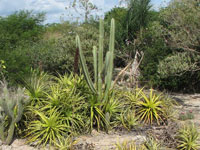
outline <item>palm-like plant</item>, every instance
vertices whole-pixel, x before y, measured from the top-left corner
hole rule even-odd
[[[142,95],[142,99],[140,101],[136,102],[136,113],[140,119],[141,120],[145,123],[150,123],[152,124],[155,119],[158,125],[159,124],[161,123],[159,122],[163,122],[164,114],[165,114],[164,109],[164,102],[161,96],[161,93],[160,95],[156,95],[153,91],[151,88],[149,96],[145,96],[147,95],[143,92],[141,93]]]
[[[37,144],[42,144],[46,145],[47,143],[52,144],[59,138],[60,138],[65,135],[69,132],[70,127],[66,125],[65,121],[64,123],[65,118],[55,109],[51,109],[49,112],[48,116],[44,113],[39,111],[34,111],[35,113],[39,118],[40,119],[31,122],[29,127],[28,129],[29,133],[26,135],[29,136],[29,141],[27,142],[37,142]]]
[[[128,32],[127,30],[128,38],[131,40],[135,38],[137,33],[138,32],[143,28],[145,28],[150,20],[151,19],[150,12],[151,7],[150,2],[150,0],[127,0],[129,1],[128,5],[127,22],[127,26]]]

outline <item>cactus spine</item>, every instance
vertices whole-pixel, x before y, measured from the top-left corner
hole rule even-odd
[[[83,53],[79,36],[76,37],[76,40],[77,46],[79,49],[80,59],[81,65],[83,69],[84,75],[89,86],[92,92],[97,95],[97,100],[100,101],[102,100],[105,101],[108,99],[108,94],[110,90],[112,87],[112,75],[113,67],[114,51],[115,31],[115,22],[113,18],[111,21],[110,40],[109,46],[109,50],[106,54],[105,62],[103,59],[103,53],[104,45],[103,47],[104,39],[104,24],[103,20],[100,20],[100,26],[99,30],[100,34],[99,39],[99,47],[98,52],[96,46],[93,47],[93,57],[94,65],[93,63],[94,69],[94,83],[93,83],[91,78],[90,77],[87,65],[86,64],[85,58],[83,54]],[[103,71],[105,75],[103,79]],[[104,81],[105,83],[102,82]]]
[[[27,100],[27,98],[24,94],[24,90],[19,88],[18,88],[16,92],[13,92],[9,91],[6,85],[4,85],[3,90],[1,94],[0,101],[0,137],[2,141],[9,145],[10,144],[11,144],[13,138],[15,126],[15,124],[19,122],[22,116],[24,107],[23,108],[23,103],[26,98]],[[8,118],[9,124],[9,128],[6,133],[5,124],[5,116],[9,117]],[[8,137],[5,137],[6,136]]]

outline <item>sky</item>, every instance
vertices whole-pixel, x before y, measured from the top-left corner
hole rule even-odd
[[[34,13],[43,12],[47,13],[46,14],[46,19],[45,23],[57,23],[61,21],[62,20],[69,20],[73,18],[77,17],[77,12],[73,9],[69,9],[71,8],[65,9],[68,7],[71,0],[0,0],[0,16],[6,16],[11,14],[15,12],[15,11],[24,10],[33,10]],[[92,2],[100,8],[99,12],[98,10],[98,15],[103,16],[104,12],[108,11],[113,8],[113,7],[118,6],[118,0],[89,0]],[[158,10],[161,6],[162,7],[166,6],[169,1],[170,0],[152,0],[151,2],[154,9]]]

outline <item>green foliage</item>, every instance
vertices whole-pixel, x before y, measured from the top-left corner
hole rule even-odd
[[[127,98],[130,104],[130,107],[134,110],[138,119],[139,120],[144,122],[145,123],[151,124],[156,122],[158,125],[162,123],[166,123],[164,122],[171,117],[172,117],[171,110],[172,106],[173,108],[173,101],[172,103],[171,99],[168,99],[161,94],[156,94],[156,92],[151,89],[149,94],[147,94],[141,89],[137,90],[136,89],[136,94],[134,93],[129,93],[129,95]]]
[[[34,113],[39,116],[39,119],[31,122],[29,128],[28,127],[29,132],[27,136],[29,136],[30,135],[28,143],[29,142],[37,142],[37,144],[42,144],[46,145],[48,143],[51,145],[55,143],[58,138],[60,138],[65,135],[68,131],[70,127],[66,125],[64,121],[65,119],[58,111],[58,110],[54,108],[49,111],[49,112],[45,114],[39,111],[35,110],[33,110]]]
[[[6,84],[4,83],[2,83],[0,101],[0,137],[2,141],[9,145],[12,142],[15,128],[15,124],[19,122],[20,121],[23,114],[24,107],[24,103],[26,103],[28,99],[28,97],[24,95],[24,89],[22,89],[18,88],[16,91],[12,91],[8,89]],[[8,127],[6,127],[5,123],[6,117],[8,120]]]
[[[77,141],[74,141],[70,138],[72,137],[66,137],[68,138],[63,137],[62,136],[60,140],[60,137],[57,142],[55,144],[56,149],[61,150],[73,150],[73,145],[76,144]]]
[[[195,0],[184,0],[180,1],[178,0],[174,0],[169,5],[169,6],[161,11],[161,17],[163,18],[165,26],[164,25],[163,32],[167,35],[168,39],[167,41],[170,46],[175,48],[180,49],[191,52],[199,51],[200,49],[199,45],[200,27],[200,22],[199,24],[200,17],[199,10],[200,12],[199,1]]]
[[[137,110],[136,114],[139,116],[140,120],[144,121],[146,123],[153,123],[154,119],[156,120],[157,124],[160,124],[160,122],[163,122],[165,118],[165,108],[164,101],[161,96],[161,95],[162,94],[158,95],[153,92],[153,89],[151,89],[149,94],[147,97],[146,95],[143,91],[142,94],[142,99],[140,101],[136,102],[136,106]]]
[[[120,120],[123,125],[123,127],[124,127],[129,130],[132,130],[130,129],[134,128],[139,125],[138,118],[137,116],[136,118],[135,112],[129,108],[123,113],[121,113]]]
[[[161,31],[162,38],[167,45],[173,52],[167,56],[164,57],[163,60],[158,60],[160,61],[158,67],[155,80],[155,85],[157,84],[160,88],[164,88],[169,89],[175,91],[181,90],[186,91],[195,91],[199,90],[199,74],[199,53],[198,55],[199,47],[199,29],[200,25],[198,20],[200,16],[198,12],[199,12],[199,2],[194,0],[190,1],[186,0],[181,1],[175,0],[170,3],[168,7],[160,11],[160,18],[162,18],[160,22],[160,28],[156,31]]]
[[[162,29],[161,31],[162,26],[160,22],[161,21],[154,21],[150,23],[149,23],[147,27],[142,34],[138,40],[139,42],[138,41],[137,49],[138,49],[144,52],[144,57],[143,59],[140,67],[142,76],[141,77],[140,79],[141,81],[146,83],[148,81],[149,86],[159,87],[160,85],[159,80],[160,82],[159,77],[157,73],[158,67],[159,62],[172,53],[170,49],[166,45],[162,35]]]
[[[199,68],[198,64],[195,62],[198,62],[200,60],[200,56],[192,53],[184,52],[180,52],[182,53],[178,53],[171,55],[173,56],[169,56],[163,60],[159,62],[158,69],[157,71],[160,77],[165,78],[171,76],[180,76],[186,72],[191,71],[198,70]]]
[[[197,150],[200,146],[200,144],[198,144],[199,135],[200,135],[198,131],[197,127],[194,126],[194,124],[188,124],[190,125],[185,125],[181,128],[179,129],[177,137],[178,144],[177,148],[181,150]]]
[[[150,4],[150,0],[130,0],[128,7],[127,20],[127,29],[128,27],[127,35],[129,40],[136,38],[136,33],[140,31],[141,29],[146,27],[150,19],[150,10],[151,6]]]
[[[146,144],[144,144],[147,150],[161,150],[161,146],[156,139],[155,139],[151,137],[149,137],[145,143]]]
[[[55,107],[56,108],[57,108],[60,113],[65,117],[65,121],[67,125],[71,127],[71,132],[77,132],[77,131],[81,132],[84,128],[84,124],[85,114],[84,109],[86,109],[86,105],[84,99],[84,97],[80,95],[80,93],[76,87],[75,86],[79,84],[77,84],[71,80],[68,76],[68,82],[72,85],[66,85],[63,87],[61,86],[62,84],[57,83],[50,86],[50,91],[46,94],[46,98],[43,103],[47,105],[43,107],[46,108],[44,109],[50,110]],[[73,89],[72,86],[74,86],[75,87]]]
[[[70,75],[67,75],[49,78],[48,74],[39,73],[41,74],[34,74],[38,72],[34,72],[31,79],[27,84],[27,93],[32,97],[30,105],[27,107],[26,112],[24,118],[25,119],[23,124],[25,125],[27,129],[25,132],[28,137],[30,142],[37,142],[37,144],[41,144],[45,145],[49,143],[55,145],[59,139],[61,140],[63,136],[65,137],[69,135],[78,133],[87,132],[89,124],[89,117],[87,116],[88,108],[88,103],[86,103],[89,93],[88,94],[89,89],[85,80],[83,80],[83,75],[82,77]],[[51,131],[48,127],[53,129]],[[59,131],[56,130],[59,129]]]
[[[46,32],[44,35],[43,39],[39,42],[30,47],[29,46],[31,58],[31,63],[34,68],[40,67],[43,70],[52,73],[56,75],[58,73],[63,74],[67,72],[69,73],[73,70],[74,66],[74,58],[76,50],[76,41],[74,40],[76,36],[78,33],[81,37],[83,45],[82,47],[84,55],[88,56],[87,62],[89,66],[89,70],[92,70],[92,61],[93,63],[92,54],[90,50],[91,48],[92,50],[93,45],[97,45],[98,38],[97,34],[99,30],[95,27],[89,24],[81,24],[83,25],[72,24],[65,22],[66,23],[55,25],[53,25],[46,28]]]
[[[127,10],[125,8],[117,7],[115,8],[114,8],[105,14],[105,31],[108,32],[109,32],[111,19],[114,18],[115,20],[115,25],[116,31],[117,31],[115,36],[116,38],[115,37],[116,42],[115,42],[117,50],[119,47],[120,49],[123,43],[124,45],[124,42],[126,38],[126,20]]]
[[[43,31],[43,26],[40,24],[43,22],[44,18],[44,14],[38,14],[34,15],[32,12],[28,11],[20,11],[5,17],[1,17],[0,20],[0,28],[1,32],[0,35],[0,59],[3,59],[7,68],[6,69],[5,77],[9,82],[9,84],[16,84],[16,83],[20,78],[24,78],[30,74],[31,64],[31,54],[29,53],[29,49],[28,47],[34,42],[38,41]]]
[[[6,70],[5,74],[4,75],[7,80],[8,80],[10,85],[16,84],[21,78],[24,78],[30,75],[31,67],[31,61],[30,57],[31,57],[28,53],[27,49],[23,46],[19,46],[11,51],[8,50],[4,50],[1,54],[0,52],[0,58],[3,58],[5,60]]]
[[[38,40],[39,36],[43,30],[43,28],[41,24],[44,20],[44,14],[40,13],[41,14],[32,15],[34,14],[30,11],[19,11],[6,17],[1,17],[0,20],[0,28],[1,32],[0,37],[0,50],[10,49],[11,50],[17,46],[20,42],[25,41],[34,41]]]
[[[143,146],[145,145],[139,145],[139,146],[133,141],[123,141],[123,143],[117,143],[116,146],[116,150],[145,150],[147,149]]]
[[[4,60],[0,60],[0,72],[1,74],[0,79],[4,78],[6,71],[5,61]]]

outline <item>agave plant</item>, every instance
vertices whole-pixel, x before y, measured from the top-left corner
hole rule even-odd
[[[55,143],[57,139],[58,139],[65,135],[69,132],[70,128],[69,125],[68,127],[64,121],[66,119],[54,108],[53,110],[52,108],[48,115],[44,113],[37,110],[34,111],[35,113],[39,118],[39,120],[36,120],[31,122],[29,128],[26,130],[28,130],[28,134],[27,135],[29,138],[28,142],[35,142],[39,145],[40,144],[46,145],[48,142],[50,145]]]
[[[152,88],[148,96],[143,92],[141,92],[142,98],[142,99],[137,102],[136,103],[136,114],[138,115],[139,119],[145,123],[150,123],[152,124],[154,120],[158,123],[156,124],[160,124],[161,121],[162,123],[165,117],[165,113],[164,108],[165,110],[165,104],[163,98],[161,94],[158,95],[154,93]]]
[[[100,30],[99,43],[99,48],[98,52],[96,46],[93,47],[94,73],[94,84],[89,74],[88,67],[87,67],[85,58],[83,54],[83,53],[79,36],[76,37],[77,48],[79,49],[80,59],[80,60],[84,75],[89,87],[93,93],[94,95],[90,98],[89,102],[90,106],[90,125],[92,130],[94,122],[98,127],[99,130],[100,126],[104,124],[107,128],[109,125],[105,117],[104,109],[105,105],[109,99],[109,93],[112,88],[112,73],[113,69],[114,49],[115,28],[115,22],[113,18],[111,22],[110,39],[109,50],[106,54],[105,60],[104,62],[103,57],[104,29],[104,24],[103,20],[100,20],[100,27],[99,32]]]

